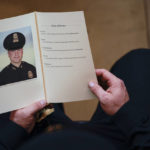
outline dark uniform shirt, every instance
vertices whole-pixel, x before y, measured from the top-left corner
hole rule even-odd
[[[0,74],[0,85],[3,85],[11,83],[25,80],[35,78],[37,77],[36,72],[36,70],[34,66],[26,62],[22,61],[19,67],[17,67],[12,64],[11,63],[2,70]]]

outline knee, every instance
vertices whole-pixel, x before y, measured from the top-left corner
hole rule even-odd
[[[119,59],[120,60],[117,60],[115,64],[111,67],[110,71],[113,72],[114,72],[115,69],[119,67],[120,68],[129,68],[131,67],[140,65],[141,67],[142,63],[144,66],[146,62],[148,65],[150,62],[149,60],[150,56],[150,49],[146,48],[140,48],[138,49],[134,49],[130,51]]]
[[[134,49],[128,52],[126,55],[131,55],[131,56],[145,54],[150,54],[150,49],[146,48],[137,48],[139,49]]]
[[[148,58],[149,61],[150,53],[150,49],[146,48],[137,48],[139,49],[134,49],[130,51],[126,54],[120,58],[120,60],[125,61],[127,61],[131,63],[131,62],[135,61],[144,60]]]

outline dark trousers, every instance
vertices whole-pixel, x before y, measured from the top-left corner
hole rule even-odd
[[[138,110],[142,110],[144,112],[148,112],[149,115],[150,113],[150,97],[149,99],[150,87],[150,49],[137,49],[131,51],[122,57],[114,64],[110,70],[114,75],[123,80],[126,86],[127,90],[129,94],[130,100],[136,109],[138,112]],[[91,120],[91,124],[95,124],[98,126],[96,130],[100,132],[102,128],[104,133],[104,134],[108,136],[108,138],[114,137],[112,138],[117,140],[113,142],[115,143],[115,144],[122,147],[121,149],[122,149],[126,139],[125,138],[121,133],[115,126],[111,121],[110,116],[108,116],[101,108],[99,103],[97,107],[97,108]],[[100,126],[104,126],[103,128]],[[120,141],[120,143],[117,142]]]

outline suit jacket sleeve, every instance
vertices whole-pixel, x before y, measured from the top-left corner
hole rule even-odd
[[[0,150],[11,150],[15,149],[28,137],[28,133],[20,126],[9,120],[7,120],[7,124],[5,124],[2,128],[2,124],[1,126],[0,133]],[[3,124],[3,120],[1,118],[0,123]]]
[[[113,121],[124,135],[125,136],[126,142],[131,150],[146,150],[150,149],[150,120],[149,115],[141,106],[141,110],[139,106],[137,109],[136,105],[133,104],[132,101],[130,101],[124,105],[112,118]]]

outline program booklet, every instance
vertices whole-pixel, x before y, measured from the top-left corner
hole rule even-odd
[[[39,12],[35,12],[15,17],[0,20],[0,93],[1,97],[0,102],[0,113],[10,111],[21,108],[41,99],[46,99],[48,103],[56,103],[93,99],[94,96],[88,87],[88,83],[91,79],[97,81],[93,62],[88,38],[84,15],[83,11],[78,11],[76,12],[65,12],[57,13]]]

